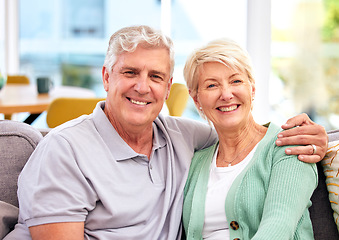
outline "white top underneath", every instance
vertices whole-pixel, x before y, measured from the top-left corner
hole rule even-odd
[[[212,160],[206,199],[205,206],[205,217],[203,230],[202,234],[204,239],[213,240],[221,239],[225,240],[229,240],[229,225],[226,218],[225,207],[225,203],[226,197],[231,186],[236,178],[243,170],[251,160],[257,147],[257,144],[248,155],[242,161],[235,165],[228,167],[216,167],[216,159],[218,151],[218,148],[217,148]]]

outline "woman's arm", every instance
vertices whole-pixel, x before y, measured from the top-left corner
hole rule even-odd
[[[296,160],[294,156],[285,156],[273,165],[266,197],[264,207],[263,213],[259,228],[253,239],[291,239],[295,233],[298,224],[310,203],[310,199],[314,190],[317,185],[317,172],[315,164],[308,164]]]

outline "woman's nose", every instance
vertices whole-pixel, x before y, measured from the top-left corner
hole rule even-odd
[[[221,88],[220,99],[223,100],[229,100],[233,98],[233,94],[232,90],[230,86],[224,86]]]

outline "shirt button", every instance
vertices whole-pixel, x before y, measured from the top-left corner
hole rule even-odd
[[[231,229],[234,230],[238,230],[239,229],[239,225],[236,221],[232,221],[230,224]]]

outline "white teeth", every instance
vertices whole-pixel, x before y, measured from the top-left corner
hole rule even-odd
[[[219,111],[226,112],[232,111],[236,109],[237,109],[237,105],[232,105],[234,106],[226,107],[218,108],[221,110]]]
[[[148,103],[146,102],[142,102],[131,99],[131,102],[138,105],[145,105]]]

